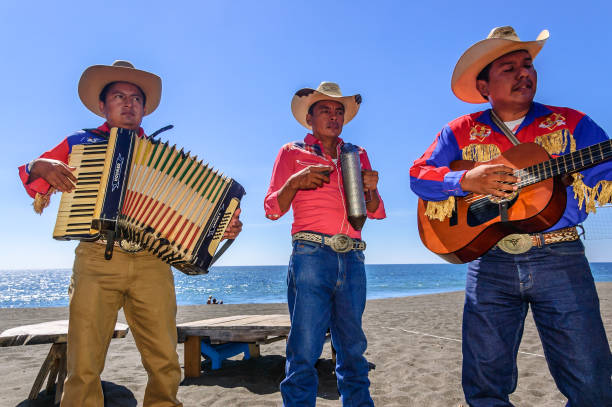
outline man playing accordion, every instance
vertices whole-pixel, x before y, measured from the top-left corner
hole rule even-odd
[[[67,374],[61,406],[103,406],[104,401],[100,378],[119,309],[123,309],[148,375],[143,406],[182,406],[176,397],[181,374],[177,355],[176,306],[173,276],[169,265],[147,251],[129,251],[128,245],[119,245],[127,250],[116,250],[110,261],[104,259],[105,245],[102,241],[82,242],[77,246],[70,289],[70,306],[67,355]],[[103,143],[112,127],[118,127],[136,131],[140,137],[145,137],[144,130],[140,127],[143,116],[152,113],[161,101],[161,80],[157,75],[136,69],[128,61],[117,61],[110,66],[100,65],[91,66],[84,71],[79,82],[79,96],[84,105],[95,114],[105,118],[106,122],[97,128],[79,131],[69,136],[54,148],[31,162],[19,168],[19,174],[26,190],[35,200],[35,209],[40,212],[47,205],[54,190],[69,192],[73,190],[76,178],[67,164],[73,145]],[[223,237],[236,238],[242,227],[237,209]]]

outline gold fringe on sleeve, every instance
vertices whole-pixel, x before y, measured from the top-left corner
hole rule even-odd
[[[46,194],[44,194],[36,193],[36,195],[33,203],[33,207],[34,211],[38,214],[42,214],[43,210],[49,205],[51,196],[55,191],[55,189],[51,187]]]
[[[576,149],[576,141],[568,129],[562,129],[551,133],[540,136],[535,138],[534,142],[544,148],[550,155],[557,155],[565,152],[569,143],[569,152],[574,152]]]
[[[578,201],[578,206],[581,210],[583,203],[585,204],[585,209],[587,213],[596,213],[596,206],[601,206],[612,203],[612,181],[603,180],[598,182],[594,187],[588,187],[582,180],[583,176],[579,173],[573,174],[574,180],[572,184],[574,196]]]
[[[497,157],[501,154],[499,147],[493,144],[472,144],[467,146],[462,149],[462,158],[466,160],[478,162],[482,162],[489,161]]]
[[[449,198],[443,201],[428,201],[426,210],[425,215],[430,219],[434,219],[442,221],[450,217],[453,213],[455,206],[455,196],[450,196]]]
[[[588,187],[583,181],[583,176],[579,172],[571,175],[574,179],[572,185],[574,196],[578,201],[578,206],[581,210],[584,203],[586,213],[596,213],[596,206],[601,206],[612,203],[612,181],[603,180],[598,182],[594,187]],[[544,148],[550,154],[560,154],[566,152],[570,153],[576,151],[576,141],[568,129],[562,129],[536,138],[535,142]],[[566,150],[569,145],[569,151]]]
[[[477,162],[483,162],[491,160],[497,157],[501,154],[499,147],[493,144],[472,144],[462,148],[462,159]],[[455,206],[455,196],[451,196],[444,201],[428,201],[425,215],[430,219],[434,219],[442,221],[452,216]]]

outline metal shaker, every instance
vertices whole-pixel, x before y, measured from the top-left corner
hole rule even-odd
[[[340,161],[341,163],[342,175],[348,219],[349,222],[355,230],[361,230],[367,218],[366,206],[364,194],[360,160],[358,147],[349,143],[345,143],[341,148]]]

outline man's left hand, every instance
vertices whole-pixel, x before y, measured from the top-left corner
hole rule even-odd
[[[365,192],[375,191],[377,189],[378,177],[378,172],[373,170],[362,170],[362,175],[364,191]]]
[[[243,223],[239,220],[239,216],[241,212],[241,208],[238,208],[234,213],[226,230],[223,237],[225,239],[235,239],[242,230]]]

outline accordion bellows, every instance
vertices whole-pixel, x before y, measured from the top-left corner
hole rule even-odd
[[[100,238],[123,240],[146,249],[186,274],[201,274],[206,273],[231,218],[245,192],[242,186],[230,178],[224,176],[189,154],[172,146],[140,137],[130,130],[113,128],[107,144],[75,145],[71,153],[69,165],[76,167],[77,184],[74,192],[62,194],[59,211],[53,237],[62,240],[96,240]]]

